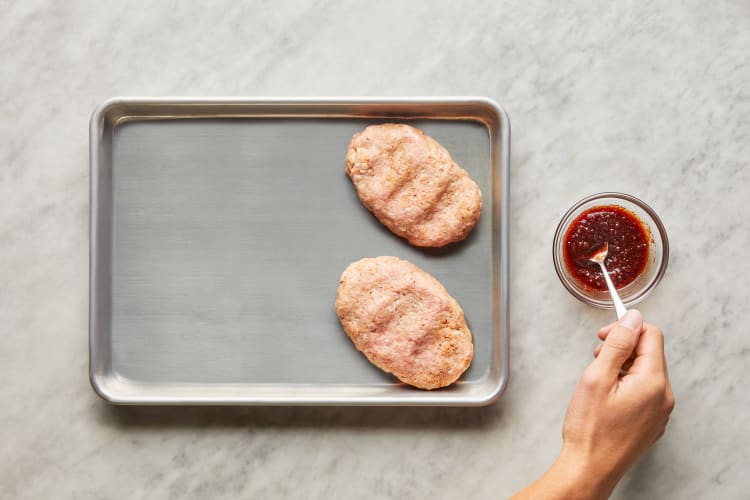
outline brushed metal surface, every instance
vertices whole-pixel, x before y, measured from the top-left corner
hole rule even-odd
[[[509,126],[506,114],[491,101],[482,98],[265,100],[116,98],[101,104],[91,118],[91,238],[90,375],[93,388],[109,402],[128,404],[334,404],[479,405],[491,402],[504,390],[508,377],[507,282],[507,231]],[[439,279],[463,307],[475,341],[475,360],[456,386],[437,391],[420,391],[406,386],[371,365],[343,333],[333,308],[339,277],[348,264],[360,258],[391,254],[410,260]],[[343,168],[349,138],[367,124],[401,120],[419,127],[443,144],[479,185],[484,199],[483,215],[468,240],[445,249],[419,250],[393,235],[362,206]]]

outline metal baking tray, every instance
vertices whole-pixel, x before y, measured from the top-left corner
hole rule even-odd
[[[370,99],[114,98],[95,109],[90,122],[90,381],[103,399],[116,404],[428,405],[468,406],[489,404],[498,398],[508,383],[508,256],[509,120],[503,109],[487,98]],[[422,391],[407,386],[370,364],[343,332],[333,308],[340,275],[348,264],[361,258],[390,254],[410,260],[440,280],[464,309],[475,343],[475,360],[457,384],[439,391]],[[416,249],[392,234],[361,205],[343,167],[350,137],[370,123],[403,122],[417,126],[442,143],[480,185],[485,203],[481,219],[467,240],[439,250]]]

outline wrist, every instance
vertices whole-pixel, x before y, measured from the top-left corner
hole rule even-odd
[[[592,500],[607,499],[611,494],[620,478],[618,474],[607,464],[596,460],[590,455],[576,451],[564,446],[560,455],[550,470],[562,486],[567,484],[568,492],[567,498],[585,500]]]
[[[549,470],[537,481],[512,498],[520,500],[533,499],[556,500],[606,500],[612,492],[619,478],[618,474],[607,470],[589,454],[580,452],[569,446],[564,445],[561,454]]]

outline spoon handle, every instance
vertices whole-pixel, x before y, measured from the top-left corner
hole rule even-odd
[[[614,286],[603,263],[604,262],[598,262],[604,277],[611,297],[615,308],[618,320],[624,315],[627,311]]]

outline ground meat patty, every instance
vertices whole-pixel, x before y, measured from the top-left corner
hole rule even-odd
[[[455,382],[471,363],[473,356],[472,336],[466,324],[461,307],[435,278],[411,263],[396,257],[364,258],[348,266],[341,277],[336,304],[336,311],[344,329],[355,345],[372,363],[406,383],[422,389],[434,389],[447,386]]]
[[[419,129],[404,124],[383,124],[370,126],[353,136],[347,153],[346,170],[353,182],[362,203],[387,227],[395,234],[405,238],[413,245],[421,247],[438,247],[465,239],[481,216],[482,198],[479,188],[466,172],[453,161],[446,149]]]

